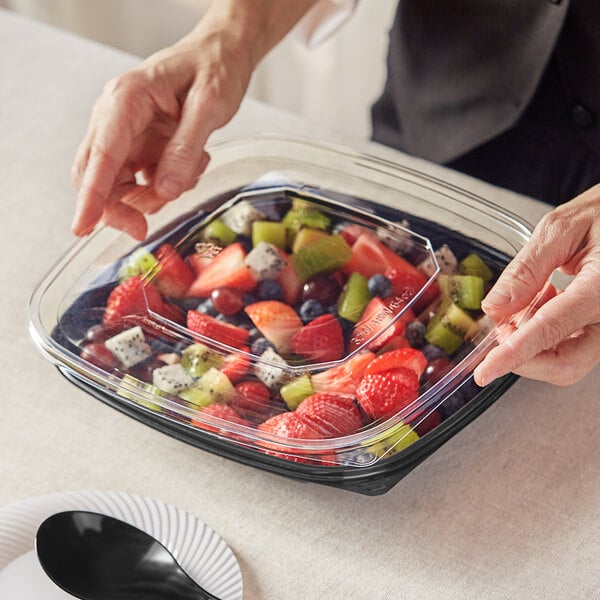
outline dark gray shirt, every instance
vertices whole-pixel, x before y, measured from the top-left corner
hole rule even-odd
[[[378,140],[430,160],[445,163],[504,132],[516,122],[526,109],[553,54],[564,82],[564,93],[573,110],[573,117],[586,140],[596,150],[600,149],[600,136],[594,114],[600,114],[600,0],[454,0],[447,2],[436,0],[400,0],[390,36],[387,84],[373,116]]]

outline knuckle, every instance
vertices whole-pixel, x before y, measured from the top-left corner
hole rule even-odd
[[[539,350],[550,350],[566,338],[571,333],[568,329],[567,324],[567,320],[564,316],[558,317],[546,314],[542,311],[538,311],[532,318],[530,323],[533,330],[538,332],[538,336],[540,346]]]
[[[195,159],[196,149],[190,140],[176,140],[169,146],[168,153],[169,161],[173,164],[175,164],[181,167],[183,166],[187,167]]]
[[[150,83],[145,73],[137,70],[133,70],[110,80],[105,86],[103,94],[104,98],[111,104],[119,107],[123,110],[136,110],[140,105],[143,99],[147,96]]]
[[[561,238],[570,228],[572,223],[572,218],[560,207],[543,215],[536,228],[536,234],[542,241],[548,241]]]
[[[535,269],[534,261],[518,260],[520,261],[514,261],[506,275],[510,278],[510,284],[515,293],[521,290],[530,288],[531,282],[537,280],[537,273]]]
[[[530,357],[519,344],[509,337],[501,344],[504,346],[507,359],[513,365],[521,365],[526,363],[530,358]]]

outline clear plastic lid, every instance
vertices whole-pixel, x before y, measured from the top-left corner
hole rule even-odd
[[[104,228],[73,246],[35,290],[31,303],[31,334],[38,347],[55,363],[120,402],[185,426],[192,436],[214,437],[286,460],[325,466],[367,466],[396,453],[430,432],[479,392],[469,374],[495,343],[495,326],[480,311],[481,300],[502,269],[530,237],[529,226],[489,203],[413,171],[351,151],[288,138],[261,136],[228,140],[213,145],[211,166],[197,188],[150,219],[150,236],[140,245],[124,234]]]

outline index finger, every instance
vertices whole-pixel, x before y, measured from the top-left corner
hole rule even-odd
[[[567,263],[575,254],[588,226],[585,219],[580,220],[560,208],[545,215],[537,225],[529,242],[517,254],[502,273],[482,303],[484,312],[497,320],[506,318],[525,308],[543,288],[553,271]]]
[[[143,127],[144,123],[133,124],[135,120],[140,121],[140,114],[136,115],[138,119],[131,119],[131,110],[117,97],[109,83],[93,112],[89,130],[77,153],[75,167],[79,180],[77,200],[72,228],[74,235],[85,235],[93,229],[102,216],[105,207],[131,150],[134,126]]]
[[[590,294],[589,278],[583,272],[571,283],[563,293],[556,296],[539,308],[536,313],[491,351],[476,370],[477,379],[484,385],[501,376],[516,370],[543,351],[552,349],[565,339],[589,324],[600,321],[600,302],[595,294]]]
[[[115,186],[117,177],[124,164],[130,148],[132,138],[125,114],[113,111],[109,118],[99,123],[91,140],[87,163],[82,175],[77,197],[76,210],[72,228],[75,235],[84,235],[90,232],[102,216],[106,202]]]

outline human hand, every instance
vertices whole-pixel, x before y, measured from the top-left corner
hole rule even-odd
[[[109,82],[94,106],[87,133],[76,154],[71,176],[78,191],[76,212],[72,227],[76,236],[88,235],[100,221],[140,239],[146,236],[147,226],[144,214],[154,212],[195,185],[210,159],[203,148],[211,132],[228,122],[238,109],[248,84],[254,66],[248,56],[235,51],[236,45],[227,43],[223,33],[216,34],[207,27],[199,26],[194,32],[173,46],[157,53],[135,68]]]
[[[474,372],[476,382],[482,386],[510,372],[526,377],[564,386],[571,385],[582,378],[600,362],[600,185],[596,185],[581,195],[544,216],[535,229],[530,241],[507,267],[485,299],[481,308],[496,321],[514,322],[514,317],[526,309],[543,289],[552,272],[556,269],[574,277],[565,290],[557,295],[547,294],[538,302],[533,315],[519,327],[504,326],[498,346],[491,350]]]

